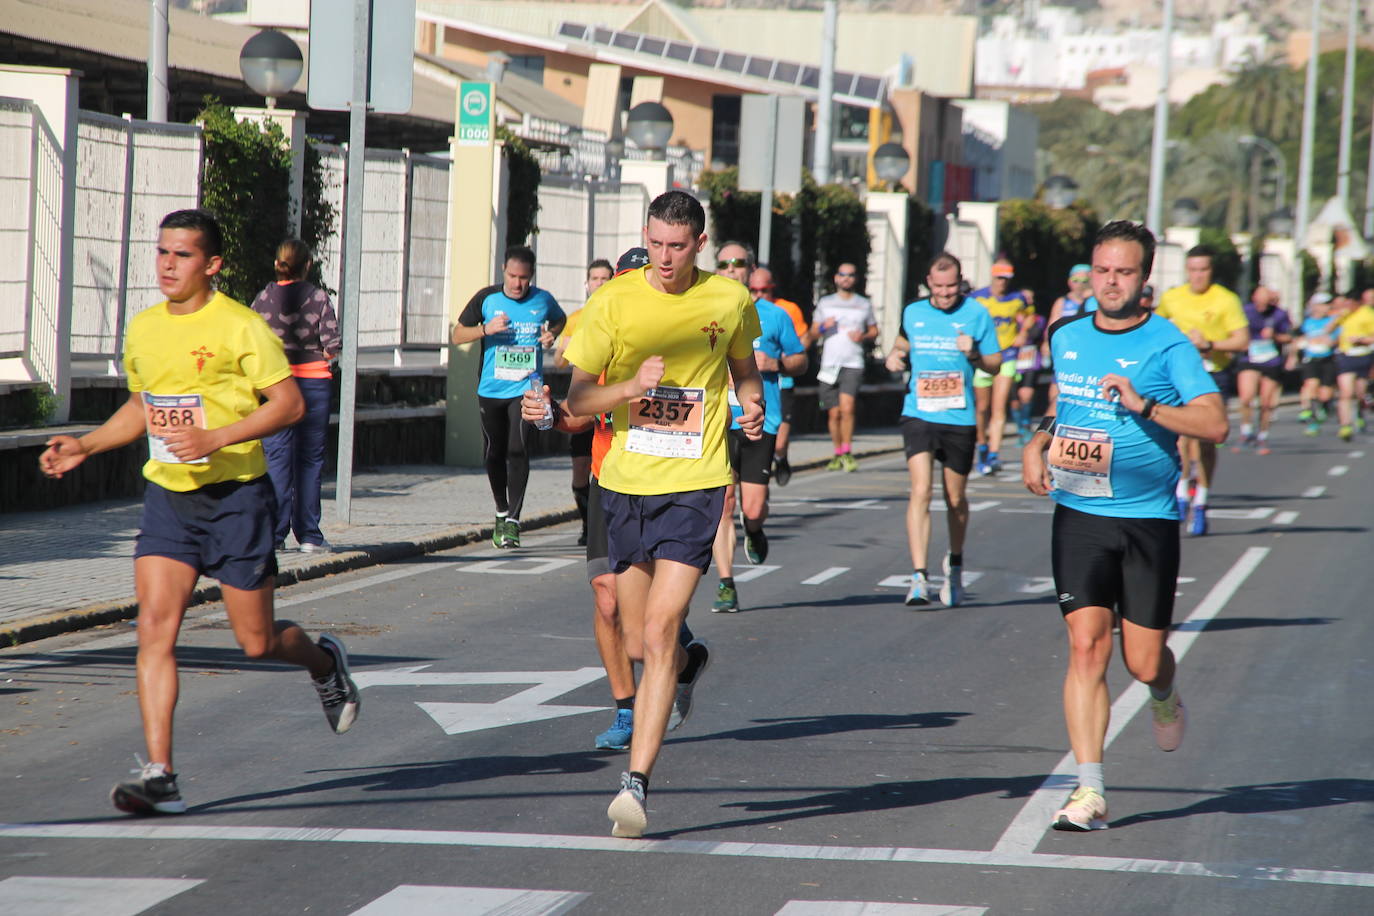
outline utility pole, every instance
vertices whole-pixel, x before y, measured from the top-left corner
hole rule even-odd
[[[830,182],[833,133],[833,104],[838,5],[837,0],[825,0],[822,30],[822,60],[819,78],[816,121],[815,126],[814,176],[817,183],[822,185]]]
[[[1350,212],[1351,156],[1352,148],[1354,87],[1356,55],[1356,31],[1358,20],[1358,0],[1349,0],[1348,23],[1339,142],[1336,195],[1348,212]]]
[[[1312,0],[1309,57],[1307,63],[1296,204],[1294,234],[1299,253],[1305,249],[1308,224],[1310,218],[1312,175],[1318,69],[1320,0]]]
[[[147,91],[146,95],[147,121],[166,122],[168,115],[168,87],[167,62],[169,29],[168,12],[169,0],[150,0],[150,23]]]
[[[1163,184],[1165,179],[1169,106],[1169,87],[1171,76],[1171,52],[1174,11],[1174,0],[1164,0],[1164,16],[1161,31],[1162,50],[1160,57],[1160,73],[1154,117],[1146,226],[1158,239],[1163,237]]]

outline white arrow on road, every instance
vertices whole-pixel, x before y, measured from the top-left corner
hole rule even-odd
[[[598,667],[586,667],[572,671],[533,672],[527,671],[483,672],[425,672],[426,665],[357,673],[353,677],[360,690],[367,688],[403,686],[463,686],[529,683],[535,685],[494,703],[440,702],[415,702],[449,735],[607,710],[605,706],[573,706],[541,705],[550,700],[603,678],[604,670]]]
[[[457,565],[458,571],[465,572],[510,575],[537,575],[547,573],[573,564],[579,561],[575,558],[561,557],[522,557],[507,559],[492,559]]]

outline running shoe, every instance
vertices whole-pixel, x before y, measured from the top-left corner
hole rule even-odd
[[[991,476],[993,473],[993,466],[986,460],[978,460],[976,467],[976,471],[979,477]]]
[[[1199,505],[1193,507],[1192,512],[1191,520],[1188,531],[1191,536],[1202,536],[1208,534],[1208,525],[1206,511],[1206,506]]]
[[[1328,417],[1328,410],[1324,404],[1318,404],[1314,410],[1314,419],[1318,422],[1324,422]]]
[[[990,473],[994,474],[999,473],[1002,469],[1002,467],[998,453],[989,452],[987,460],[987,463],[990,469]]]
[[[506,516],[497,515],[495,519],[492,532],[492,544],[494,548],[500,549],[506,547]]]
[[[1175,686],[1166,700],[1150,700],[1155,741],[1161,751],[1172,752],[1180,746],[1184,735],[1186,724],[1186,712]]]
[[[168,771],[163,763],[148,763],[131,772],[137,775],[136,779],[117,784],[111,791],[111,801],[118,810],[141,816],[156,814],[180,814],[185,812],[186,806],[176,783],[176,774]]]
[[[1191,504],[1189,497],[1180,496],[1176,496],[1176,504],[1180,523],[1182,524],[1188,521]]]
[[[1310,422],[1313,418],[1313,411],[1309,408],[1303,408],[1298,415],[1298,420],[1301,422]]]
[[[951,566],[949,557],[947,553],[942,562],[942,569],[945,575],[945,581],[940,590],[940,599],[942,603],[949,607],[957,606],[962,603],[964,592],[962,581],[962,566]]]
[[[905,600],[905,605],[909,607],[924,606],[929,605],[929,584],[927,578],[924,574],[913,574],[910,587]]]
[[[852,472],[857,470],[858,464],[857,459],[850,453],[846,453],[841,456],[841,470],[845,472]]]
[[[773,472],[773,478],[779,486],[786,486],[790,481],[792,477],[792,471],[788,458],[784,455],[775,456]]]
[[[631,838],[640,838],[647,826],[647,816],[645,808],[645,793],[643,784],[634,778],[627,772],[623,772],[621,778],[621,789],[608,807],[607,814],[613,825],[611,833],[612,837]]]
[[[1350,442],[1353,438],[1354,431],[1351,425],[1343,425],[1339,427],[1338,436],[1343,442]]]
[[[1106,829],[1107,805],[1104,797],[1098,790],[1080,785],[1072,794],[1067,804],[1054,815],[1052,826],[1055,830],[1084,832],[1097,829]]]
[[[602,749],[623,750],[629,748],[633,732],[633,709],[617,709],[615,720],[610,728],[598,735],[595,740],[595,748]]]
[[[520,524],[518,520],[508,518],[505,523],[505,529],[504,546],[509,549],[519,548],[521,546],[520,537]]]
[[[696,668],[692,678],[689,682],[678,684],[667,727],[668,732],[675,730],[685,723],[692,710],[694,690],[710,662],[710,652],[706,643],[699,639],[695,639],[684,648],[689,656],[689,664],[695,663]]]
[[[746,529],[744,537],[744,544],[746,556],[751,564],[758,565],[766,561],[769,550],[769,543],[766,535],[762,529],[756,532],[751,533]]]
[[[840,455],[836,454],[827,463],[825,467],[827,471],[841,471],[843,463]]]
[[[1320,431],[1320,423],[1315,420],[1308,422],[1303,434],[1310,437],[1318,436]]]
[[[322,634],[317,642],[318,647],[334,658],[335,669],[323,678],[312,680],[329,722],[336,734],[343,734],[352,727],[360,710],[361,703],[359,690],[351,677],[346,649],[341,639],[330,634]]]
[[[727,586],[722,583],[718,587],[716,599],[712,606],[712,611],[718,613],[723,612],[734,613],[739,610],[737,592],[735,588]]]
[[[301,543],[299,546],[300,552],[308,554],[327,554],[332,553],[334,549],[332,545],[325,540],[320,543]]]
[[[1364,433],[1366,429],[1366,419],[1362,416],[1357,416],[1354,421],[1354,428],[1357,433]]]

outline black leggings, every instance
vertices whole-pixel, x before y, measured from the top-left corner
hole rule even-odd
[[[529,426],[520,418],[521,398],[501,399],[478,397],[484,441],[485,467],[498,513],[506,514],[513,519],[520,519],[529,475],[529,459],[527,449]]]

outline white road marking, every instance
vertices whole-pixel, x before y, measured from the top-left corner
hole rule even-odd
[[[1365,457],[1365,452],[1361,450],[1356,450],[1348,453],[1348,457],[1354,459],[1359,459]]]
[[[869,510],[885,510],[890,507],[883,504],[876,498],[868,498],[845,503],[829,503],[826,508],[840,509]]]
[[[1272,523],[1280,525],[1289,525],[1296,521],[1299,516],[1299,512],[1288,510],[1278,513],[1274,518]]]
[[[774,916],[983,916],[987,911],[986,907],[851,901],[803,901],[791,900]]]
[[[493,559],[457,565],[456,569],[463,572],[508,575],[541,575],[577,563],[578,558],[560,557],[519,557],[506,559]]]
[[[1275,512],[1273,507],[1259,507],[1248,509],[1216,509],[1208,507],[1207,514],[1209,518],[1236,520],[1263,520]]]
[[[529,683],[533,686],[493,703],[447,702],[416,702],[417,706],[434,720],[446,734],[452,735],[588,713],[606,711],[608,707],[544,705],[550,700],[601,679],[605,673],[600,667],[586,667],[572,671],[526,672],[518,671],[476,672],[430,672],[421,670],[429,666],[415,666],[406,668],[356,672],[353,677],[359,688],[497,685]]]
[[[1326,486],[1314,486],[1306,489],[1301,495],[1302,498],[1312,499],[1321,498],[1326,492]]]
[[[1009,507],[1000,509],[999,512],[1009,514],[1039,514],[1052,515],[1054,511],[1054,505],[1035,505],[1028,507]]]
[[[878,587],[908,589],[911,584],[911,574],[889,576],[877,583]],[[962,583],[966,587],[978,581],[982,576],[983,572],[965,570],[962,575]],[[938,575],[929,575],[929,583],[933,586],[938,586],[944,583],[945,577]]]
[[[978,512],[987,510],[995,507],[1001,504],[1001,500],[989,500],[971,503],[969,508],[971,512]]]
[[[733,577],[736,582],[748,582],[760,578],[781,568],[780,566],[774,565],[761,564],[754,566],[743,566],[737,565],[734,567],[735,573]]]
[[[1036,594],[1042,592],[1054,591],[1054,581],[1053,577],[1033,577],[1024,584],[1019,587],[1018,592],[1028,594]]]
[[[1216,863],[1077,855],[1046,854],[998,849],[990,851],[904,847],[863,847],[690,840],[619,839],[600,836],[405,829],[218,826],[195,821],[172,825],[147,822],[106,821],[86,823],[38,824],[0,824],[0,838],[115,840],[133,840],[143,844],[160,841],[265,842],[337,843],[550,850],[640,854],[672,854],[793,860],[1016,867],[1235,879],[1374,888],[1374,873],[1285,867],[1247,863]]]
[[[351,916],[448,916],[457,912],[469,916],[559,916],[570,911],[590,894],[584,892],[556,891],[480,887],[401,885],[355,912]]]
[[[46,877],[12,876],[0,882],[0,914],[13,914],[17,916],[134,916],[204,882],[193,879]]]
[[[801,581],[801,585],[819,585],[831,580],[849,571],[851,567],[829,567],[821,572]]]
[[[1030,853],[1037,847],[1049,827],[1055,811],[1061,806],[1066,790],[1076,784],[1076,763],[1071,751],[1063,757],[1042,785],[1036,790],[998,840],[993,852],[1006,853]],[[1249,547],[1197,605],[1185,622],[1188,626],[1172,633],[1167,641],[1177,660],[1182,660],[1206,622],[1213,619],[1270,551],[1264,547]],[[1145,704],[1149,696],[1148,687],[1133,680],[1112,706],[1104,747],[1108,747]]]
[[[1328,469],[1327,476],[1337,477],[1345,475],[1349,471],[1349,467],[1345,465],[1337,465]]]

